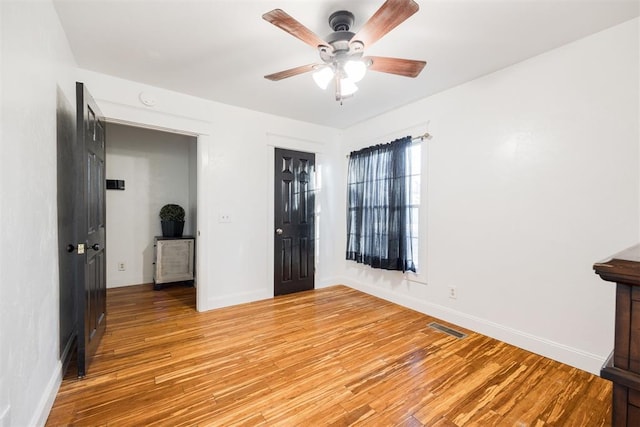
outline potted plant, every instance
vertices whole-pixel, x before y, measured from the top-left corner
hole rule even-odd
[[[182,237],[184,225],[185,213],[184,209],[180,205],[174,204],[166,204],[161,209],[159,214],[161,222],[163,237]]]

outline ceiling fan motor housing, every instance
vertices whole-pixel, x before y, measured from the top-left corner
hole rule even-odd
[[[352,26],[354,22],[355,16],[350,12],[345,10],[341,10],[335,12],[330,15],[329,20],[329,24],[334,32],[341,31],[348,31]]]
[[[354,20],[354,16],[352,12],[341,10],[331,14],[329,18],[329,25],[335,31],[324,38],[332,48],[321,46],[319,50],[321,59],[326,63],[331,63],[337,60],[345,60],[349,58],[357,58],[362,56],[362,51],[364,46],[360,43],[349,43],[356,34],[348,30],[352,27]]]

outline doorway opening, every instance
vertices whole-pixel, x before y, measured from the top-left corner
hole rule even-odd
[[[178,204],[185,210],[185,222],[182,237],[197,237],[197,140],[196,136],[124,124],[107,122],[106,165],[106,178],[120,183],[113,189],[107,189],[106,205],[107,238],[108,246],[106,266],[107,288],[154,283],[155,251],[154,242],[162,233],[159,211],[166,204]],[[178,287],[189,283],[175,283]],[[170,285],[164,283],[163,288]]]

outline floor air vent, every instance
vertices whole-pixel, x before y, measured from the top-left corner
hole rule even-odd
[[[457,338],[460,339],[464,338],[468,335],[465,334],[445,326],[435,322],[431,322],[428,326],[432,328],[440,331]]]

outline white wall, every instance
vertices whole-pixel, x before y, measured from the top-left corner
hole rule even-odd
[[[194,165],[196,137],[109,123],[107,127],[106,166],[106,179],[125,179],[125,190],[107,190],[107,287],[116,287],[153,282],[153,252],[154,236],[162,235],[158,214],[161,207],[169,202],[181,205],[186,211],[184,235],[194,235],[194,219],[195,195],[190,190],[195,185]],[[125,263],[125,271],[118,270],[118,263]]]
[[[56,85],[60,86],[71,104],[75,107],[75,86],[72,72],[75,64],[53,6],[49,1],[29,2],[1,1],[0,5],[1,77],[0,176],[0,232],[2,244],[0,250],[0,426],[28,426],[44,424],[60,381],[59,342],[56,171]]]
[[[426,284],[407,282],[400,273],[379,272],[341,260],[344,283],[595,373],[613,347],[614,285],[599,279],[592,271],[592,263],[638,242],[640,230],[639,191],[638,23],[636,19],[355,126],[345,133],[344,152],[380,141],[380,135],[401,134],[410,127],[427,128],[435,137],[423,145],[426,149],[425,192],[427,229],[420,248],[426,248]],[[448,286],[457,286],[458,299],[448,299]],[[343,254],[344,238],[336,244],[336,253]],[[345,210],[344,198],[336,209]],[[343,219],[338,230],[346,228]]]
[[[7,339],[4,324],[4,319],[0,313],[0,424],[4,425],[9,423],[11,397],[8,388],[8,380],[3,373],[8,365],[8,354],[4,348],[9,344]],[[3,125],[4,119],[3,104],[4,100],[3,91],[4,82],[3,75],[4,66],[3,62],[4,52],[4,18],[3,3],[0,1],[0,155],[4,154],[2,147],[4,146],[4,138]],[[5,311],[5,303],[2,302],[7,300],[8,297],[5,293],[3,283],[4,276],[3,270],[4,248],[0,244],[0,310]],[[4,176],[0,174],[0,195],[2,195]],[[0,224],[3,224],[3,209],[0,204]]]
[[[78,78],[85,83],[106,117],[114,121],[198,134],[197,211],[199,237],[196,250],[198,261],[196,265],[198,281],[197,300],[198,309],[202,310],[271,297],[273,293],[273,267],[272,263],[273,241],[273,148],[279,146],[317,153],[317,167],[323,171],[323,178],[327,183],[336,182],[330,175],[336,170],[339,134],[337,130],[225,105],[81,69]],[[334,283],[334,259],[332,255],[334,234],[333,214],[323,211],[320,218],[324,225],[318,236],[318,261],[316,279],[318,287]],[[321,192],[318,205],[327,207],[335,198],[335,191],[328,187]],[[156,99],[156,106],[152,108],[144,107],[138,99],[142,91]],[[221,214],[231,215],[231,222],[218,222]]]

